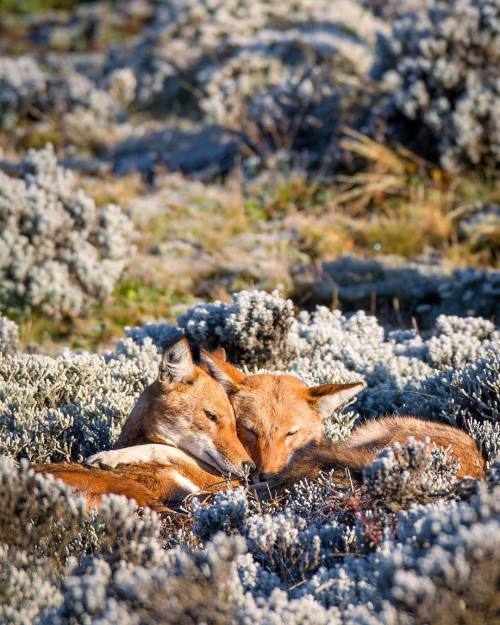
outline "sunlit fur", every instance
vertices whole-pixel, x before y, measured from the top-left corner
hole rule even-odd
[[[429,439],[429,446],[450,447],[451,454],[460,464],[459,477],[467,476],[484,477],[485,463],[473,439],[460,429],[443,424],[408,416],[383,417],[366,423],[355,429],[349,438],[341,444],[334,444],[325,438],[322,422],[325,408],[331,410],[363,388],[362,384],[338,385],[330,384],[309,388],[295,377],[287,375],[261,374],[246,376],[233,366],[217,356],[210,355],[210,372],[226,387],[235,410],[239,437],[257,466],[255,481],[263,481],[282,472],[288,485],[305,477],[316,477],[319,471],[342,466],[358,469],[372,462],[380,451],[395,442],[406,443],[411,435],[418,440]]]
[[[256,480],[264,479],[286,467],[296,451],[323,438],[322,418],[339,407],[363,388],[363,384],[359,382],[347,384],[328,384],[309,388],[296,377],[289,375],[265,374],[245,375],[219,355],[202,353],[203,364],[224,387],[228,393],[236,415],[238,434],[245,447],[257,466]]]
[[[237,435],[234,410],[223,388],[207,372],[193,364],[190,350],[184,338],[167,348],[160,370],[159,378],[143,392],[126,421],[114,450],[100,452],[89,459],[90,463],[107,465],[116,468],[110,473],[97,468],[70,464],[60,465],[39,465],[36,469],[41,472],[49,472],[84,492],[91,503],[107,493],[128,494],[139,502],[157,506],[164,501],[178,500],[196,491],[217,489],[227,484],[227,476],[244,477],[254,466]]]

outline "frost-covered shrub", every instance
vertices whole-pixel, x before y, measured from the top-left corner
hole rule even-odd
[[[136,346],[128,352],[135,357],[124,358],[123,354],[124,348],[106,359],[95,355],[79,355],[67,353],[55,358],[18,354],[0,360],[0,452],[18,458],[25,457],[34,462],[81,460],[93,453],[111,446],[118,435],[122,424],[140,393],[157,372],[158,360],[157,351],[149,344],[149,353],[146,345],[141,351]]]
[[[209,118],[223,127],[234,131],[254,156],[264,159],[273,153],[290,164],[301,154],[305,165],[310,165],[320,158],[322,163],[340,156],[338,141],[341,126],[357,124],[363,98],[360,89],[339,84],[343,76],[357,72],[353,64],[340,54],[334,43],[329,41],[326,33],[319,39],[314,38],[318,33],[305,33],[296,28],[290,33],[266,33],[242,49],[229,60],[203,70],[198,77],[206,94],[199,104]],[[251,166],[254,159],[246,163]]]
[[[0,127],[8,127],[13,125],[19,118],[23,118],[45,93],[47,88],[47,77],[33,58],[28,56],[23,56],[16,58],[0,57]]]
[[[364,482],[371,496],[382,501],[388,508],[392,509],[407,505],[412,502],[419,502],[432,501],[432,496],[447,489],[455,479],[459,468],[458,464],[451,456],[448,450],[436,448],[429,455],[426,443],[414,440],[405,445],[396,444],[385,450],[376,458],[372,464],[363,471]]]
[[[206,540],[217,533],[222,531],[228,534],[243,532],[246,524],[246,520],[248,513],[248,502],[244,489],[240,488],[233,491],[223,492],[219,493],[215,496],[213,504],[208,507],[202,506],[196,499],[193,503],[194,508],[195,524],[193,530],[201,539]]]
[[[498,515],[498,489],[490,492],[483,489],[468,502],[418,506],[407,512],[399,513],[395,534],[371,554],[363,558],[348,557],[345,562],[319,573],[299,589],[300,596],[313,593],[317,601],[327,606],[335,605],[356,623],[370,622],[381,623],[389,622],[398,624],[435,622],[454,623],[460,618],[478,618],[478,614],[486,615],[491,608],[498,576],[498,566],[493,564],[492,557],[500,538]],[[435,620],[439,616],[432,604],[441,594],[446,598],[446,604],[455,602],[452,620]],[[487,579],[487,567],[491,567],[493,578]],[[484,584],[484,593],[476,594],[480,584]],[[487,538],[491,531],[492,543]]]
[[[11,547],[23,550],[34,559],[45,558],[55,570],[64,566],[65,559],[71,554],[70,546],[75,538],[78,542],[78,522],[85,517],[85,504],[82,498],[73,498],[70,494],[70,488],[50,477],[36,475],[24,461],[18,470],[12,459],[1,456],[0,461],[1,498],[0,527],[1,542]]]
[[[443,166],[454,169],[461,165],[468,165],[494,168],[498,164],[500,147],[500,95],[498,81],[498,39],[500,35],[500,6],[497,0],[435,0],[427,3],[427,11],[409,12],[395,21],[392,34],[379,46],[377,74],[384,73],[391,90],[389,122],[400,139],[430,156],[438,156]]]
[[[201,551],[189,553],[178,550],[170,553],[170,565],[160,565],[149,569],[139,566],[132,568],[121,565],[114,570],[105,562],[96,558],[82,566],[77,566],[63,582],[64,600],[57,613],[49,613],[45,622],[61,625],[84,622],[90,617],[93,622],[138,625],[160,622],[167,624],[194,625],[201,622],[214,625],[234,623],[237,600],[241,600],[241,587],[238,579],[235,560],[244,549],[244,540],[234,537],[218,536]]]
[[[254,155],[264,158],[270,153],[279,152],[283,158],[291,159],[294,153],[308,154],[309,163],[319,157],[327,158],[326,149],[330,148],[339,131],[340,123],[347,124],[348,90],[340,93],[335,87],[331,73],[321,67],[321,61],[311,62],[311,67],[287,69],[279,60],[246,52],[240,54],[217,70],[212,70],[206,86],[208,96],[200,103],[205,112],[222,126],[237,132]]]
[[[24,551],[0,544],[0,574],[2,581],[0,589],[0,622],[10,625],[23,625],[27,623],[34,623],[37,616],[43,611],[58,607],[62,600],[62,595],[52,575],[47,569],[47,562],[43,560],[35,561]]]
[[[158,3],[151,22],[131,50],[114,47],[108,56],[103,73],[132,68],[136,81],[135,105],[139,108],[152,108],[158,112],[176,113],[205,122],[217,123],[220,133],[222,128],[230,130],[249,172],[255,173],[255,168],[268,158],[268,164],[284,163],[289,167],[294,165],[299,157],[308,165],[328,162],[340,156],[338,141],[340,126],[357,124],[360,110],[365,107],[364,87],[355,84],[353,76],[364,78],[372,63],[376,32],[387,31],[387,26],[353,0],[310,2],[306,0],[273,3],[266,0],[258,0],[249,5],[241,0],[223,0],[217,3],[190,0],[183,2]],[[183,150],[183,137],[179,135],[173,148],[165,147],[164,152]],[[211,149],[214,163],[219,160],[217,145],[212,141],[204,150]],[[142,161],[149,159],[145,148]],[[168,161],[168,155],[158,161]],[[191,160],[191,172],[195,163]]]
[[[136,100],[139,106],[170,106],[175,100],[179,102],[189,94],[190,88],[204,89],[206,81],[213,71],[222,71],[226,62],[230,63],[241,52],[247,52],[261,58],[269,57],[282,58],[285,64],[292,65],[297,62],[296,48],[321,51],[324,55],[338,50],[346,58],[367,69],[372,55],[371,49],[377,32],[387,28],[356,2],[345,0],[334,3],[324,0],[313,4],[307,1],[275,3],[259,0],[250,5],[240,0],[224,0],[214,3],[189,0],[185,2],[160,3],[157,7],[152,21],[131,52],[112,49],[107,62],[108,70],[126,66],[133,68],[137,81]],[[295,49],[289,42],[297,42]]]
[[[224,347],[230,360],[237,363],[253,366],[272,364],[278,366],[287,362],[291,355],[288,343],[288,334],[294,322],[293,305],[291,301],[281,299],[276,291],[271,294],[257,291],[242,291],[233,295],[231,304],[216,302],[212,304],[204,304],[193,307],[186,314],[179,317],[178,322],[192,342],[205,348],[212,349],[219,346]]]
[[[19,333],[19,329],[16,323],[12,321],[0,314],[0,355],[15,352],[18,346]]]
[[[482,358],[458,368],[435,374],[424,381],[418,393],[410,393],[404,407],[407,411],[419,413],[423,410],[434,416],[439,416],[441,420],[464,428],[475,438],[481,450],[488,460],[493,460],[500,454],[500,363],[499,354],[498,337],[490,348],[490,357]]]
[[[357,396],[356,411],[366,417],[397,412],[404,413],[413,412],[424,417],[435,414],[437,404],[442,406],[441,415],[453,413],[452,396],[445,378],[455,372],[451,367],[465,366],[471,359],[492,358],[494,363],[500,346],[498,332],[493,332],[491,323],[484,321],[441,317],[431,336],[425,340],[417,332],[399,332],[387,333],[375,318],[361,312],[345,317],[340,312],[319,308],[313,313],[300,313],[296,329],[290,336],[290,341],[299,355],[289,363],[289,370],[310,384],[364,379],[368,387]],[[497,365],[493,364],[482,371],[479,365],[475,370],[477,377],[473,387],[464,392],[461,381],[455,385],[470,398],[469,411],[474,403],[472,396],[482,388],[485,395],[485,406],[479,410],[499,414],[495,394],[498,383]],[[337,419],[334,415],[332,422],[333,431],[349,429],[349,417],[347,413]],[[453,334],[444,334],[450,326],[457,329]],[[475,402],[476,410],[482,405],[480,400]],[[468,387],[467,375],[462,384]],[[488,387],[493,387],[493,394],[488,392]],[[448,374],[439,373],[448,370]]]
[[[56,572],[62,572],[70,556],[91,552],[104,558],[112,564],[125,561],[136,564],[151,565],[161,560],[163,556],[159,541],[161,528],[158,516],[150,510],[144,510],[141,518],[134,517],[135,505],[123,497],[113,495],[106,497],[98,511],[87,512],[85,500],[77,495],[70,487],[48,475],[38,474],[23,460],[18,468],[12,459],[0,456],[0,468],[1,492],[0,531],[1,543],[25,551],[33,560],[44,558]]]
[[[60,587],[61,577],[75,566],[76,559],[91,553],[110,566],[123,566],[127,563],[142,566],[152,566],[163,560],[164,554],[160,539],[161,526],[157,514],[145,509],[141,519],[134,515],[135,505],[121,497],[111,496],[104,500],[98,512],[88,512],[84,500],[74,494],[68,486],[46,475],[36,474],[24,461],[18,468],[11,459],[0,457],[0,569],[2,573],[2,587],[0,591],[0,616],[5,623],[21,624],[34,621],[41,611],[59,607],[64,597]]]
[[[70,65],[52,58],[51,68],[43,66],[30,56],[23,56],[16,58],[0,57],[0,125],[9,127],[21,119],[30,118],[35,119],[52,114],[61,116],[64,125],[70,126],[80,120],[80,132],[92,130],[92,124],[102,125],[119,119],[130,102],[135,86],[135,79],[131,71],[125,68],[112,73],[107,78],[105,88],[101,88],[93,81],[82,73],[73,70]],[[88,129],[81,125],[83,120],[87,120]]]
[[[22,177],[18,179],[0,172],[0,308],[25,313],[36,309],[53,316],[78,315],[94,302],[103,300],[110,294],[130,257],[132,224],[118,206],[110,204],[98,209],[93,200],[77,187],[77,181],[74,174],[58,166],[52,147],[48,146],[40,151],[30,150],[19,166]]]

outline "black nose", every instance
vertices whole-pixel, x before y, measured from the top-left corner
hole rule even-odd
[[[246,473],[250,473],[254,471],[256,467],[255,463],[252,461],[243,461],[242,464],[243,471]]]

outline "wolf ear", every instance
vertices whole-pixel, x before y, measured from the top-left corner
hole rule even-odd
[[[308,389],[311,402],[322,417],[327,417],[350,401],[354,396],[362,390],[366,385],[362,382],[354,382],[356,383],[338,384],[326,384],[314,387]]]
[[[159,371],[159,380],[163,382],[176,383],[189,382],[193,380],[195,371],[195,367],[192,356],[190,347],[186,338],[182,337],[166,347],[161,360]]]
[[[227,362],[227,356],[226,351],[223,347],[219,347],[214,350],[210,352],[209,351],[210,356],[215,357],[217,360],[221,360]]]
[[[220,383],[228,394],[236,391],[239,384],[243,382],[246,376],[234,366],[218,355],[217,352],[212,352],[202,349],[200,352],[200,360],[203,367],[216,381]],[[224,351],[224,356],[225,358],[225,349]]]

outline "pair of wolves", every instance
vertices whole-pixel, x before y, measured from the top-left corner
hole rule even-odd
[[[428,441],[429,446],[449,447],[453,456],[460,462],[459,476],[483,477],[486,465],[475,443],[465,432],[453,427],[408,416],[385,417],[360,425],[346,441],[335,444],[325,438],[321,421],[348,401],[363,388],[363,383],[331,384],[309,387],[291,375],[259,374],[247,376],[227,361],[223,350],[212,352],[201,351],[199,364],[195,364],[188,342],[184,337],[166,348],[161,361],[158,379],[143,392],[125,423],[114,450],[97,453],[86,461],[92,466],[65,464],[37,465],[36,471],[52,474],[84,493],[90,505],[98,505],[100,495],[114,493],[134,498],[139,506],[147,505],[159,511],[166,510],[164,502],[178,502],[188,495],[202,491],[212,492],[252,475],[252,481],[279,487],[288,486],[305,477],[316,478],[320,472],[338,468],[349,468],[354,477],[386,447],[396,442],[406,443],[409,436]],[[109,469],[96,468],[104,463]]]

